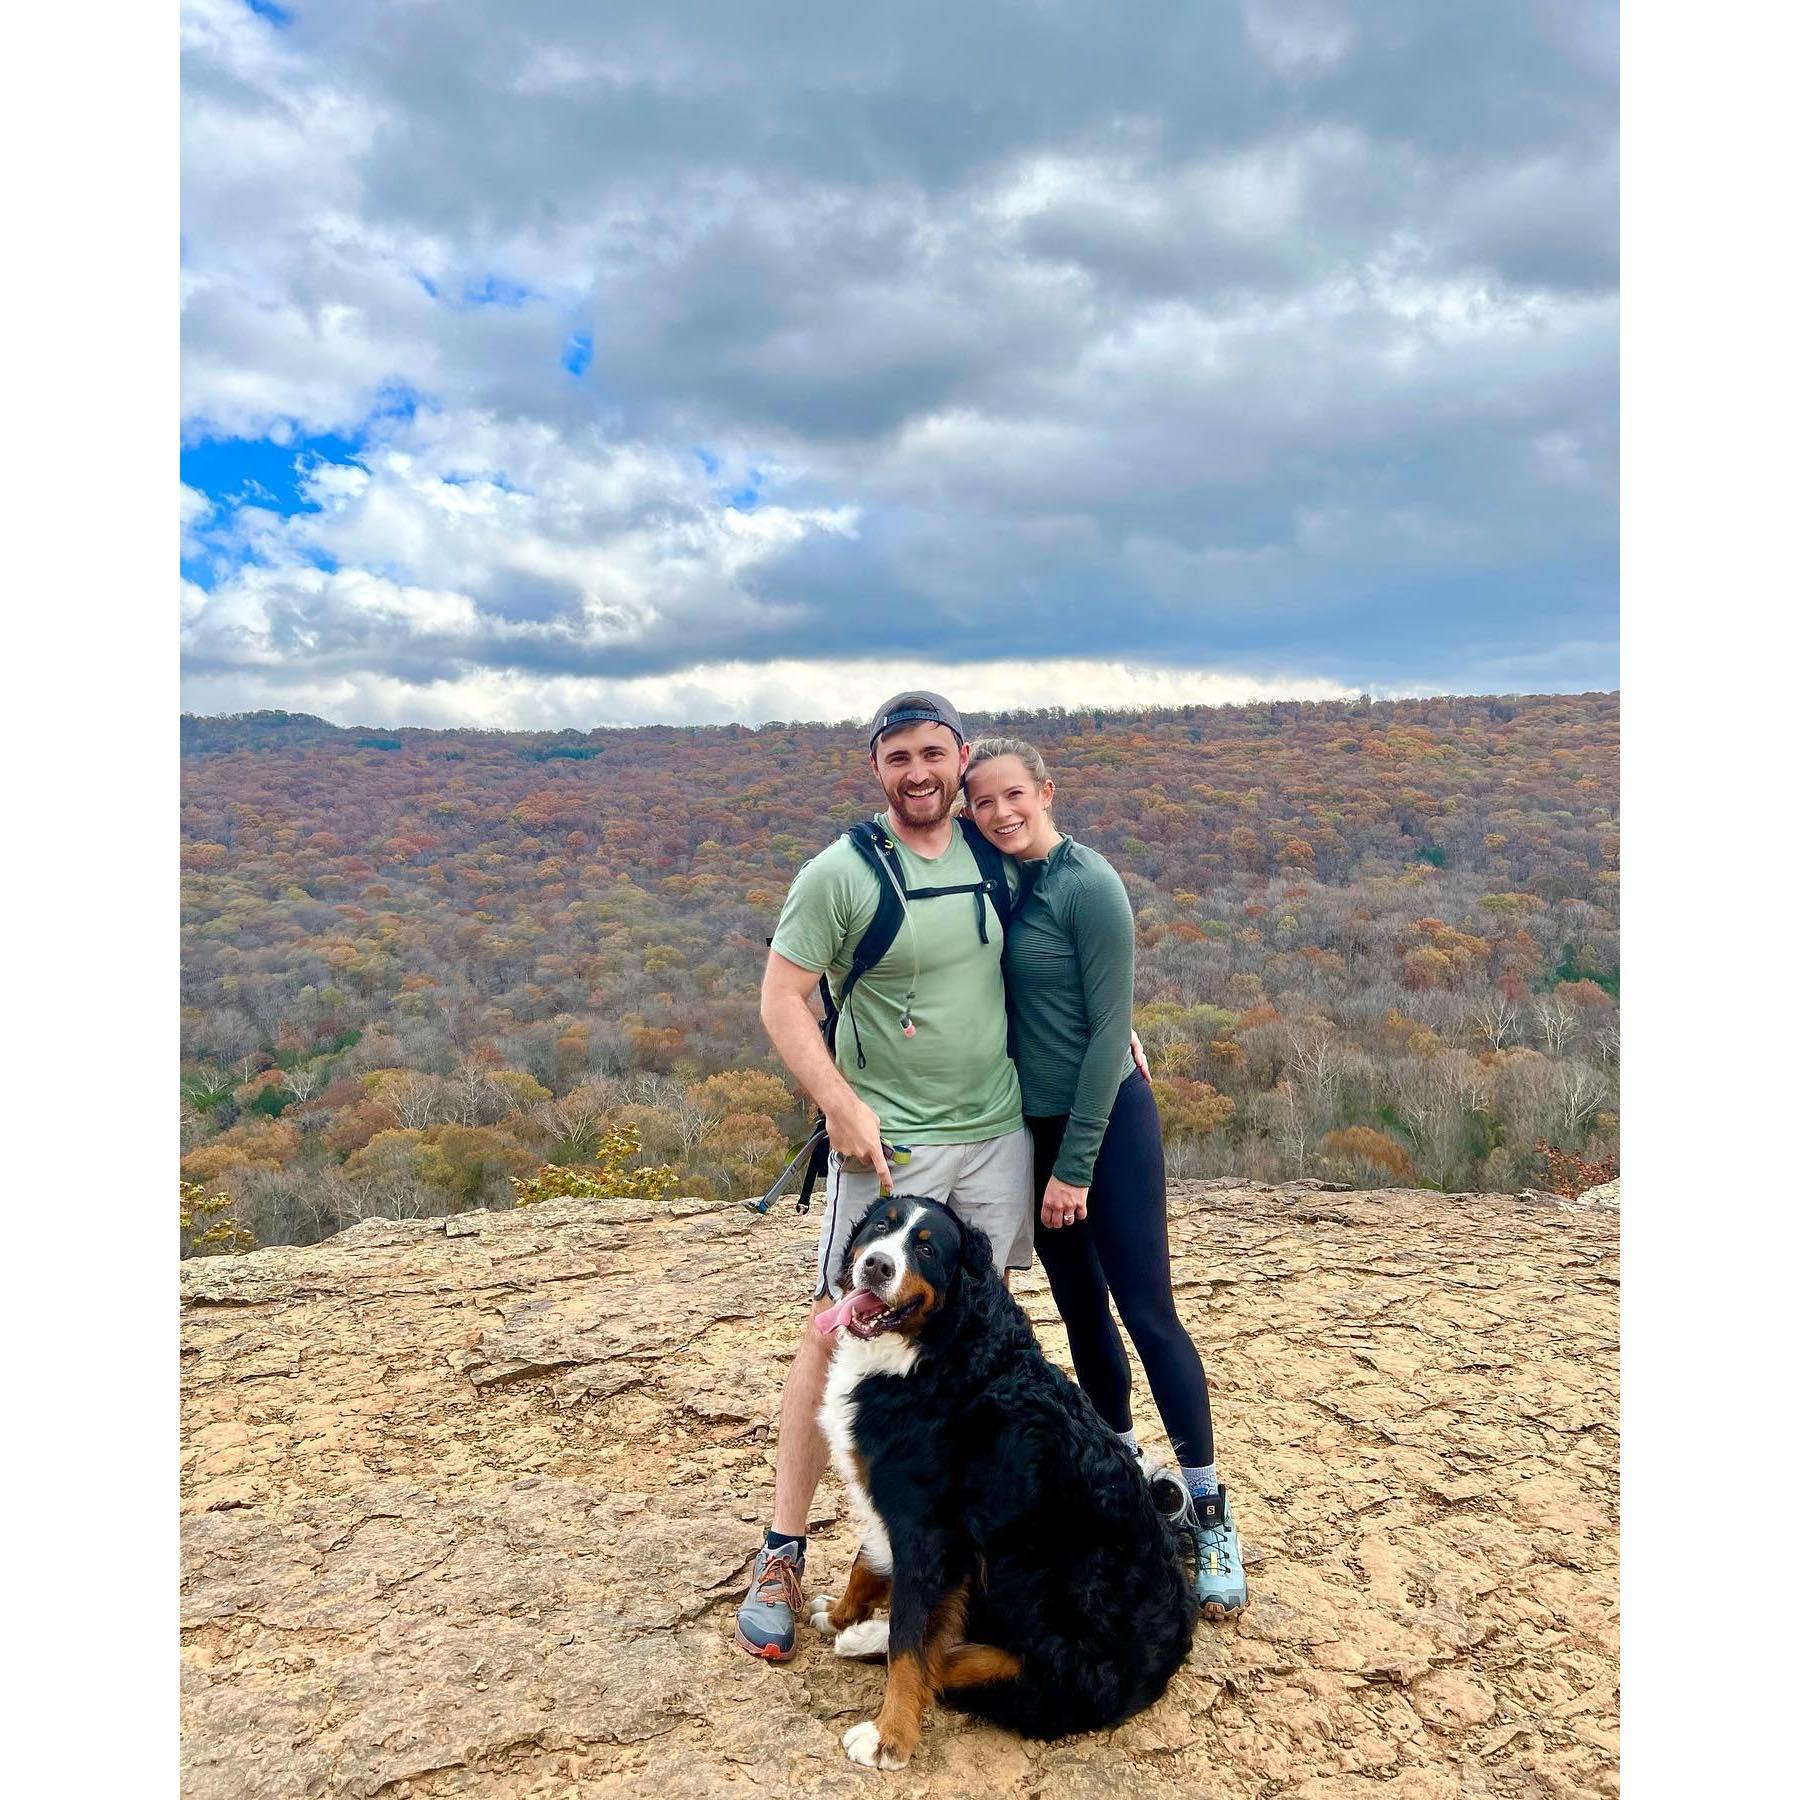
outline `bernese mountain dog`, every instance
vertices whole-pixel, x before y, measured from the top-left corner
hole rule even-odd
[[[925,1704],[933,1697],[1029,1737],[1050,1738],[1113,1726],[1158,1699],[1190,1650],[1199,1608],[1177,1535],[1129,1453],[1077,1387],[1042,1355],[1026,1318],[997,1275],[987,1235],[932,1199],[896,1195],[871,1205],[848,1244],[838,1282],[846,1297],[813,1321],[837,1338],[820,1421],[863,1532],[842,1596],[811,1601],[812,1621],[842,1656],[888,1655],[886,1694],[878,1718],[853,1725],[842,1738],[849,1759],[865,1766],[902,1769],[917,1747]]]

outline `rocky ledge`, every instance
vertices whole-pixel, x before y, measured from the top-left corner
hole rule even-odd
[[[1171,1196],[1178,1299],[1211,1376],[1221,1458],[1247,1541],[1254,1602],[1235,1627],[1202,1627],[1191,1661],[1161,1704],[1115,1732],[1043,1746],[934,1710],[918,1757],[902,1775],[853,1770],[837,1740],[877,1704],[883,1673],[805,1643],[793,1665],[764,1667],[733,1649],[729,1630],[772,1490],[772,1427],[786,1352],[803,1322],[813,1231],[786,1206],[762,1220],[740,1208],[581,1202],[426,1222],[369,1221],[320,1246],[187,1263],[182,1270],[184,1792],[190,1800],[293,1800],[297,1796],[845,1794],[1303,1796],[1310,1800],[1584,1796],[1617,1792],[1617,1213],[1495,1197],[1205,1183]],[[829,1479],[815,1508],[809,1587],[839,1581],[854,1549]],[[1053,1356],[1067,1358],[1045,1287],[1033,1274],[1018,1293]],[[1140,1380],[1140,1435],[1155,1422]]]

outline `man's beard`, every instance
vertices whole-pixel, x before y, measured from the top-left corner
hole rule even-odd
[[[887,796],[894,815],[910,827],[926,828],[938,825],[948,818],[955,804],[956,789],[948,784],[934,782],[933,794],[908,797],[900,787],[889,791]]]

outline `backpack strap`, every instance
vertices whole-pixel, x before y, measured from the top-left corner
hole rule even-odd
[[[834,1003],[826,977],[821,976],[821,992],[827,1017],[826,1040],[835,1051],[836,1018],[847,1009],[855,984],[886,955],[903,925],[906,902],[965,893],[973,894],[979,941],[989,943],[985,906],[991,904],[1004,932],[1011,920],[1012,902],[1004,858],[966,817],[958,815],[957,824],[976,861],[981,879],[975,883],[913,888],[905,887],[893,837],[877,819],[861,821],[844,834],[877,875],[879,894],[876,913],[853,952],[851,967]],[[858,1067],[866,1066],[858,1037]]]
[[[981,872],[984,890],[997,915],[1003,932],[1011,925],[1013,903],[1004,854],[995,848],[966,815],[958,815],[957,822]],[[981,935],[986,942],[985,929]]]
[[[879,895],[876,912],[852,952],[852,960],[841,991],[834,997],[828,973],[821,973],[818,983],[823,1015],[819,1026],[827,1047],[834,1055],[840,1019],[848,1012],[856,1046],[858,1067],[867,1067],[851,1003],[854,986],[887,954],[905,918],[905,901],[899,875],[886,857],[895,847],[882,826],[873,819],[858,822],[844,834],[876,875]],[[826,1172],[831,1148],[822,1112],[815,1120],[813,1133],[758,1210],[764,1210],[803,1155],[806,1160],[796,1201],[797,1212],[808,1212],[813,1191]]]
[[[876,874],[879,896],[875,913],[852,953],[851,966],[834,1001],[827,976],[821,975],[821,991],[826,1013],[825,1032],[827,1044],[835,1051],[838,1016],[849,1010],[854,987],[883,958],[895,940],[904,921],[906,894],[897,865],[888,859],[896,852],[893,840],[875,819],[860,821],[844,835]],[[858,1067],[867,1067],[853,1013],[850,1021],[856,1041]]]
[[[906,889],[893,837],[876,818],[860,821],[843,834],[876,875],[879,895],[875,914],[852,952],[851,965],[839,994],[833,996],[828,973],[818,980],[823,1013],[820,1030],[834,1056],[839,1021],[847,1012],[856,1038],[858,1067],[867,1067],[851,1003],[854,987],[885,956],[900,931],[907,901],[965,893],[973,894],[980,942],[989,942],[985,908],[991,904],[1003,931],[1010,925],[1014,904],[1003,854],[993,847],[965,815],[955,821],[976,861],[981,878],[978,882],[940,887]],[[807,1212],[813,1191],[827,1169],[830,1147],[823,1116],[818,1116],[813,1132],[763,1201],[750,1203],[753,1210],[764,1212],[804,1158],[797,1210]]]

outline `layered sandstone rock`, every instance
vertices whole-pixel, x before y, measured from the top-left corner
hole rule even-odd
[[[786,1353],[803,1320],[813,1231],[786,1206],[762,1220],[739,1208],[580,1202],[434,1222],[368,1222],[321,1246],[190,1263],[182,1269],[184,1790],[191,1800],[293,1800],[297,1796],[846,1794],[1302,1796],[1314,1800],[1593,1795],[1616,1792],[1616,1212],[1536,1205],[1518,1198],[1209,1184],[1171,1197],[1178,1300],[1211,1373],[1221,1459],[1250,1549],[1253,1604],[1236,1627],[1203,1628],[1190,1662],[1163,1703],[1114,1733],[1041,1746],[936,1710],[912,1767],[882,1777],[850,1768],[837,1740],[877,1705],[883,1673],[804,1644],[794,1665],[767,1668],[733,1650],[729,1628],[772,1491],[772,1427]],[[840,1580],[853,1548],[829,1480],[815,1512],[809,1587]],[[1065,1353],[1046,1290],[1033,1275],[1017,1291],[1054,1356]],[[1153,1441],[1154,1412],[1140,1382],[1140,1435]]]

